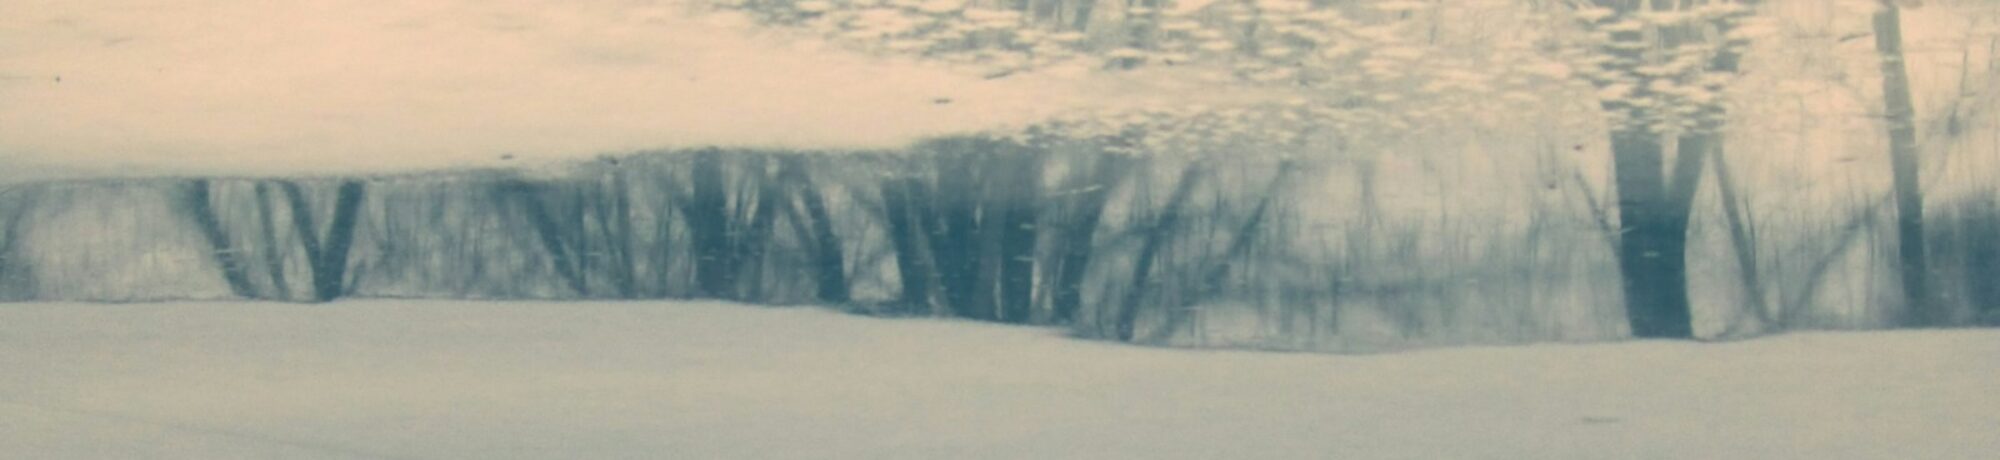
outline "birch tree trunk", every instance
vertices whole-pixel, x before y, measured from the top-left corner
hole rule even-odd
[[[1918,149],[1912,99],[1901,33],[1900,7],[1893,2],[1884,1],[1873,19],[1877,50],[1880,54],[1885,116],[1889,133],[1892,185],[1895,194],[1899,271],[1906,311],[1903,321],[1907,327],[1931,327],[1943,325],[1948,319],[1942,303],[1932,298],[1924,225],[1922,192],[1918,169]]]

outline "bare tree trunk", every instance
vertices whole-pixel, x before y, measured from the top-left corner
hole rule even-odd
[[[248,275],[239,250],[235,248],[212,204],[211,182],[207,179],[193,179],[182,186],[180,202],[184,212],[188,214],[208,244],[212,256],[217,263],[223,277],[233,294],[242,298],[258,298],[257,292]]]
[[[600,202],[593,196],[596,189],[595,184],[586,180],[573,180],[556,189],[552,197],[558,205],[553,211],[561,213],[556,228],[560,230],[559,241],[568,245],[574,267],[573,273],[578,279],[577,284],[585,288],[578,293],[584,297],[594,296],[589,290],[590,278],[595,268],[594,262],[598,256],[587,230],[589,216]]]
[[[1749,221],[1748,209],[1744,209],[1747,203],[1737,190],[1725,159],[1720,154],[1712,154],[1710,161],[1715,162],[1716,179],[1733,250],[1744,295],[1744,309],[1749,310],[1758,321],[1761,328],[1771,327],[1774,319],[1767,306],[1768,298],[1762,278],[1754,231]],[[1716,146],[1716,151],[1720,152],[1721,146]]]
[[[270,193],[271,185],[266,182],[258,182],[255,187],[255,197],[257,201],[260,224],[261,244],[264,248],[266,271],[276,298],[289,299],[293,297],[286,274],[285,259],[286,251],[281,250],[276,237],[277,228],[272,202],[275,198]]]
[[[321,253],[316,223],[308,200],[302,187],[294,181],[285,180],[278,183],[288,201],[294,226],[294,232],[299,239],[307,257],[307,265],[309,269],[315,268],[321,265],[320,257]]]
[[[1727,109],[1721,104],[1709,104],[1698,113],[1696,131],[1682,136],[1679,147],[1681,157],[1676,167],[1674,186],[1682,192],[1675,198],[1683,201],[1680,218],[1684,231],[1701,174],[1699,169],[1707,160],[1714,163],[1725,215],[1746,299],[1745,308],[1753,310],[1766,326],[1771,322],[1754,242],[1754,235],[1746,222],[1748,210],[1740,209],[1744,202],[1736,191],[1733,179],[1728,173],[1727,163],[1722,154],[1725,147],[1723,135]],[[1713,73],[1731,75],[1739,73],[1742,57],[1741,49],[1727,38],[1739,24],[1736,18],[1723,18],[1717,25],[1716,36],[1724,37],[1708,64],[1708,70]],[[1752,8],[1761,0],[1741,0],[1740,4]],[[1684,3],[1680,8],[1687,9],[1691,6]]]
[[[33,269],[20,251],[30,219],[40,194],[38,190],[0,190],[0,300],[28,300],[36,297]]]
[[[672,182],[674,176],[670,174],[660,174],[658,179],[667,183],[655,185],[662,195],[662,202],[657,204],[653,209],[655,213],[654,246],[650,252],[655,288],[654,294],[661,297],[671,296],[676,283],[684,280],[674,278],[671,266],[674,259],[673,250],[676,243],[672,235],[673,227],[671,216],[678,216],[684,225],[690,222],[686,215],[691,201],[688,193]],[[698,253],[696,248],[689,247],[686,254],[693,255]],[[682,291],[684,296],[691,296],[691,292],[698,291],[698,287],[687,291]],[[691,261],[692,265],[699,261]]]
[[[1195,160],[1185,167],[1168,199],[1146,230],[1142,246],[1132,269],[1132,280],[1122,302],[1118,306],[1114,326],[1115,337],[1121,341],[1133,341],[1139,308],[1152,286],[1151,273],[1156,258],[1161,250],[1177,232],[1184,210],[1194,188],[1205,174],[1206,163]]]
[[[920,193],[920,184],[917,179],[905,177],[893,177],[884,181],[880,186],[884,204],[888,236],[895,252],[901,289],[898,302],[903,309],[913,313],[927,308],[931,294],[928,288],[933,278],[930,262],[932,258],[921,250],[927,243],[920,240],[929,233],[924,224],[930,220],[921,216],[917,208],[929,202],[928,197]]]
[[[784,202],[785,186],[768,173],[766,157],[760,154],[748,160],[744,180],[755,180],[759,187],[756,196],[756,209],[744,234],[739,237],[740,251],[737,259],[743,271],[738,280],[738,298],[758,302],[768,301],[764,276],[767,271],[768,251],[780,204]]]
[[[981,311],[991,311],[991,298],[982,300],[978,292],[980,274],[979,257],[981,244],[976,193],[980,188],[972,167],[975,157],[969,140],[955,139],[946,142],[945,151],[936,154],[937,182],[932,191],[935,199],[933,221],[925,224],[931,232],[928,238],[935,261],[932,265],[937,271],[948,307],[957,317],[982,318]]]
[[[1089,180],[1075,185],[1083,189],[1074,192],[1072,212],[1062,227],[1051,303],[1053,322],[1063,324],[1074,322],[1082,304],[1083,282],[1094,252],[1094,236],[1101,223],[1104,210],[1114,188],[1130,167],[1126,157],[1116,154],[1105,153],[1100,155]]]
[[[714,148],[695,153],[691,173],[693,194],[684,207],[683,216],[692,233],[695,258],[695,275],[698,295],[709,298],[731,298],[736,281],[736,266],[734,246],[728,232],[728,196],[726,192],[722,165],[722,153]]]
[[[600,226],[608,242],[606,249],[610,256],[613,281],[620,297],[626,299],[639,298],[638,268],[636,255],[637,244],[626,174],[623,169],[614,169],[611,173],[611,183],[608,192],[608,210],[599,214]]]
[[[1924,228],[1923,201],[1918,170],[1919,162],[1914,112],[1901,33],[1900,9],[1894,2],[1884,1],[1873,19],[1877,49],[1881,59],[1883,93],[1891,147],[1892,186],[1896,194],[1898,243],[1901,282],[1906,305],[1905,326],[1932,327],[1944,325],[1949,319],[1943,303],[1932,298]]]
[[[1169,338],[1173,332],[1182,328],[1195,316],[1191,309],[1220,293],[1236,263],[1248,257],[1250,250],[1263,230],[1270,208],[1282,192],[1296,165],[1290,160],[1281,163],[1247,218],[1236,230],[1224,252],[1208,263],[1191,295],[1181,301],[1179,307],[1170,311],[1163,326],[1158,328],[1147,338],[1147,342],[1161,342]]]
[[[806,242],[812,257],[818,298],[822,301],[837,304],[850,302],[850,294],[843,251],[843,243],[834,230],[831,217],[822,194],[813,182],[803,155],[793,154],[781,158],[780,181],[794,187],[803,206],[810,233],[801,232],[799,239]]]
[[[1619,197],[1620,231],[1618,258],[1624,281],[1624,291],[1630,328],[1633,336],[1645,338],[1692,338],[1692,321],[1687,289],[1686,264],[1686,214],[1682,205],[1675,202],[1665,181],[1660,147],[1654,134],[1633,129],[1614,134],[1614,172]]]
[[[359,208],[366,195],[365,183],[355,180],[347,180],[340,184],[337,191],[333,218],[325,240],[323,250],[313,271],[315,301],[324,302],[331,301],[348,293],[351,286],[348,279],[349,257],[359,217]]]
[[[1040,223],[1042,196],[1041,192],[1044,155],[1038,151],[1008,152],[1003,160],[1007,164],[1008,182],[1001,187],[1003,194],[1001,225],[998,230],[1001,248],[999,256],[1001,267],[999,284],[1000,321],[1021,324],[1031,321],[1034,290],[1034,274]]]
[[[977,242],[974,258],[977,271],[971,294],[974,300],[969,318],[987,321],[1000,321],[1001,316],[999,299],[1003,265],[1002,245],[1003,227],[1008,224],[1004,219],[1003,204],[994,198],[994,192],[1001,180],[986,180],[978,194],[978,229],[973,235]],[[989,158],[980,167],[991,175],[1006,175],[1001,171],[992,171],[994,162]]]
[[[1688,292],[1686,249],[1689,216],[1694,192],[1702,175],[1703,157],[1709,148],[1720,145],[1720,108],[1704,107],[1702,126],[1678,138],[1673,169],[1668,169],[1663,153],[1664,136],[1648,127],[1652,109],[1620,99],[1603,101],[1603,109],[1623,114],[1626,119],[1611,129],[1614,176],[1618,197],[1619,235],[1616,252],[1620,268],[1624,298],[1632,336],[1646,338],[1693,338],[1692,315]],[[1649,61],[1642,51],[1654,48],[1661,39],[1670,49],[1695,35],[1682,30],[1663,30],[1654,37],[1639,29],[1613,30],[1608,50],[1622,65],[1635,66]],[[1613,10],[1612,20],[1626,21],[1648,8],[1648,3],[1635,0],[1597,0],[1598,5]],[[1709,71],[1734,72],[1739,56],[1725,45],[1708,63]],[[1655,0],[1649,4],[1652,9],[1672,9],[1673,2]],[[1646,97],[1650,91],[1641,86],[1634,98]]]
[[[1966,261],[1964,271],[1964,282],[1969,300],[1982,314],[1988,324],[2000,322],[2000,203],[1990,197],[1970,204],[1966,226],[1968,230],[1965,245]]]
[[[562,225],[544,203],[541,196],[544,188],[521,180],[513,180],[500,185],[498,190],[504,201],[513,201],[527,213],[528,222],[550,257],[554,270],[578,296],[588,296],[587,286],[580,272],[584,268],[577,261],[580,255],[573,253]],[[318,265],[317,257],[313,255],[309,244],[309,264]]]

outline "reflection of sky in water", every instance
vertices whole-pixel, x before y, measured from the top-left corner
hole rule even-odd
[[[695,22],[675,7],[640,7],[611,3],[476,2],[361,7],[333,1],[260,5],[216,1],[131,3],[127,2],[53,2],[9,9],[0,31],[0,146],[18,161],[95,165],[129,164],[173,170],[247,169],[252,171],[436,166],[492,160],[507,152],[524,156],[583,155],[656,147],[719,144],[767,146],[890,146],[924,135],[1026,122],[1060,108],[1059,85],[1009,80],[989,82],[931,67],[788,45],[776,37],[750,38],[725,21]]]

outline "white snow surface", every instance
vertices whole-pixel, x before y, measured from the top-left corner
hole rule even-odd
[[[0,0],[0,168],[23,174],[90,175],[323,173],[505,165],[503,154],[523,161],[598,155],[644,149],[705,146],[843,148],[893,148],[926,136],[1018,126],[1112,97],[1122,83],[1030,75],[993,80],[912,60],[869,57],[801,37],[761,30],[736,15],[699,13],[677,0],[422,0],[389,2],[186,0]]]
[[[1786,459],[1990,459],[2000,446],[2000,330],[1796,334],[1735,343],[1635,342],[1435,350],[1358,356],[1154,349],[1072,339],[1048,330],[928,319],[877,319],[807,308],[781,309],[710,303],[492,303],[370,300],[316,306],[250,303],[86,304],[0,304],[0,458],[362,459],[945,458]]]

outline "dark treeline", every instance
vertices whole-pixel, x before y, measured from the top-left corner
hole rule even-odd
[[[1082,335],[1145,343],[1321,347],[1325,339],[1377,327],[1408,340],[1515,341],[1589,337],[1569,330],[1622,323],[1629,314],[1616,306],[1630,283],[1618,280],[1616,233],[1598,258],[1589,248],[1608,237],[1559,225],[1565,217],[1537,214],[1522,231],[1488,229],[1475,222],[1425,224],[1374,219],[1332,227],[1314,217],[1329,210],[1304,184],[1328,181],[1323,166],[1279,158],[1137,156],[1119,152],[1115,142],[1065,142],[1033,146],[979,136],[933,140],[906,151],[831,153],[705,149],[632,155],[538,170],[489,170],[362,178],[180,179],[149,181],[115,201],[130,207],[136,193],[165,198],[168,219],[139,219],[128,235],[127,252],[183,252],[196,255],[171,267],[220,287],[223,297],[319,303],[349,296],[490,299],[713,299],[765,304],[826,304],[871,314],[945,316],[1004,323],[1066,325]],[[1993,318],[2000,295],[1989,280],[2000,266],[2000,216],[1991,201],[1970,201],[1930,217],[1938,295],[1953,304],[1953,325]],[[0,298],[116,300],[38,290],[74,281],[75,271],[44,275],[25,249],[40,220],[82,205],[100,183],[58,183],[12,187],[0,198]],[[1806,327],[1806,307],[1749,307],[1765,326]],[[202,282],[185,282],[144,298],[202,298]],[[1816,266],[1802,279],[1822,284],[1829,268]],[[1251,329],[1254,339],[1223,337],[1232,329]]]
[[[0,300],[22,300],[37,298],[35,286],[36,278],[33,272],[33,265],[27,261],[21,247],[24,239],[28,217],[34,203],[38,203],[41,190],[33,188],[0,189]]]

